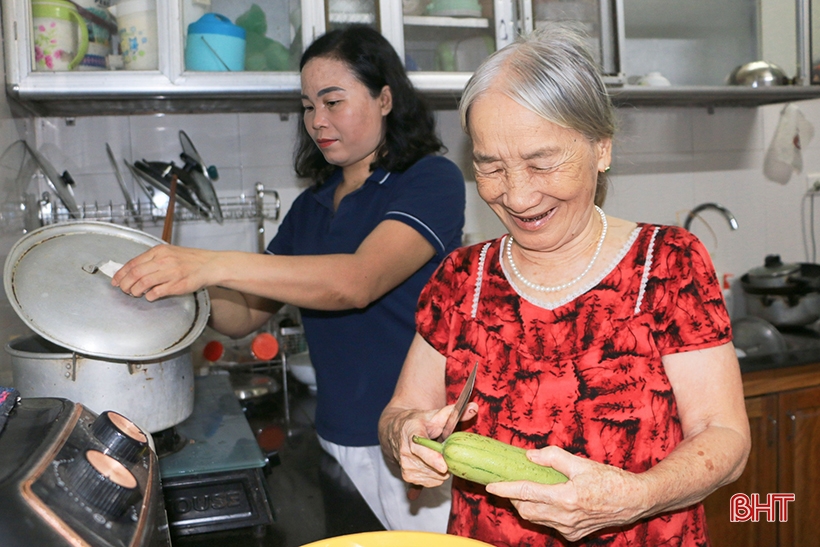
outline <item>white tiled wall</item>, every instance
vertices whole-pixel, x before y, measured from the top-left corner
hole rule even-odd
[[[22,323],[17,317],[10,304],[4,295],[0,295],[0,386],[6,386],[11,385],[11,374],[8,360],[2,346],[13,336],[25,333],[25,328]],[[31,125],[27,119],[14,117],[4,94],[0,93],[0,154],[4,153],[12,143],[19,139],[24,139],[29,136]],[[18,236],[0,232],[0,260],[5,264],[5,258]],[[0,79],[4,79],[4,57],[0,54]],[[6,196],[8,191],[7,184],[0,183],[0,195]],[[7,176],[4,171],[3,176]]]
[[[820,172],[820,137],[803,145],[804,172],[794,174],[785,186],[765,179],[762,169],[764,155],[774,134],[783,104],[754,108],[624,108],[618,110],[619,128],[615,141],[611,191],[605,208],[608,214],[640,221],[681,224],[687,211],[703,202],[716,202],[732,210],[741,228],[732,232],[723,218],[712,210],[702,214],[708,226],[696,220],[692,228],[711,251],[718,271],[738,275],[761,263],[766,254],[778,253],[791,262],[812,259],[804,253],[800,206],[809,207],[804,197],[806,172]],[[131,161],[142,159],[180,162],[179,129],[188,133],[203,159],[219,169],[218,193],[226,196],[251,193],[257,180],[280,194],[283,213],[305,185],[292,172],[292,151],[298,116],[273,114],[194,114],[182,115],[78,118],[69,126],[63,118],[36,119],[37,144],[52,152],[56,163],[69,170],[77,181],[76,192],[79,201],[122,200],[103,146],[109,142],[117,155]],[[460,129],[457,111],[438,111],[439,128],[450,157],[462,168],[468,181],[467,239],[473,240],[498,236],[504,229],[476,194],[469,166],[469,142]],[[248,250],[255,250],[254,231],[241,223],[227,223],[222,226],[201,222],[179,226],[176,243],[213,248],[234,248],[243,237]],[[797,104],[809,120],[820,125],[820,101],[808,101]],[[272,234],[276,224],[267,224],[268,231]]]
[[[755,109],[716,109],[712,115],[705,109],[665,109],[621,110],[622,131],[616,142],[612,181],[614,187],[607,209],[611,214],[656,222],[674,222],[683,216],[679,213],[704,202],[717,202],[729,208],[737,219],[740,228],[734,232],[716,211],[706,211],[704,217],[712,231],[697,221],[691,227],[710,249],[718,271],[739,275],[762,262],[765,254],[776,253],[790,261],[806,261],[802,238],[801,213],[806,187],[805,174],[820,171],[820,141],[803,142],[803,173],[794,173],[786,185],[767,180],[763,174],[763,161],[779,120],[783,105],[771,105]],[[820,124],[820,101],[807,101],[797,105],[813,124]],[[636,130],[646,132],[643,136],[636,135]]]
[[[719,272],[739,275],[762,263],[766,254],[778,253],[787,261],[814,261],[812,250],[807,253],[802,236],[811,201],[805,198],[805,174],[820,171],[820,100],[797,103],[800,109],[818,129],[818,138],[803,144],[804,169],[784,185],[765,179],[762,160],[774,134],[783,105],[747,108],[625,108],[618,110],[619,130],[615,140],[610,192],[605,208],[608,214],[638,221],[681,224],[687,211],[703,202],[716,202],[731,209],[740,227],[734,232],[715,210],[702,213],[708,225],[696,220],[691,227],[709,249]],[[217,193],[226,197],[252,192],[256,181],[278,192],[284,213],[305,185],[292,172],[292,151],[298,116],[273,114],[209,114],[35,119],[11,120],[5,107],[0,136],[4,143],[23,135],[30,124],[35,143],[43,149],[59,170],[68,169],[76,181],[77,201],[88,204],[122,201],[104,146],[109,142],[117,158],[174,161],[180,164],[179,129],[186,131],[205,161],[218,167]],[[437,112],[440,133],[449,150],[447,155],[461,167],[467,179],[468,198],[465,233],[468,242],[503,234],[503,227],[476,194],[469,166],[469,142],[461,131],[457,111]],[[211,222],[182,223],[175,227],[175,243],[208,248],[256,250],[256,224],[246,221],[227,221],[221,226]],[[11,310],[0,309],[4,339],[16,317],[7,317]],[[276,223],[267,222],[266,238],[275,233]],[[133,194],[139,190],[126,172]],[[161,224],[146,229],[159,235]]]

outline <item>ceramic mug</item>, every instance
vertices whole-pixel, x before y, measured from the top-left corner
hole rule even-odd
[[[120,50],[123,57],[124,65],[127,70],[158,70],[157,23],[156,0],[124,0],[112,7],[118,24],[120,44]]]
[[[72,70],[83,60],[88,48],[88,36],[86,24],[76,9],[70,2],[63,0],[32,0],[32,9],[35,57],[35,70],[50,71],[63,71]]]

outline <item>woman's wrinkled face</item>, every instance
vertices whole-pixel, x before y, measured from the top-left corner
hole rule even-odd
[[[587,222],[592,211],[598,173],[609,166],[611,158],[610,139],[592,142],[577,131],[565,128],[548,121],[499,92],[490,90],[479,97],[469,109],[468,128],[472,140],[475,177],[479,194],[487,202],[519,244],[530,249],[548,251],[556,249],[576,236]]]
[[[330,164],[347,167],[363,161],[371,162],[384,137],[385,131],[385,117],[392,109],[392,97],[389,87],[385,86],[378,97],[373,97],[365,85],[358,80],[346,63],[335,59],[317,57],[307,62],[301,72],[302,105],[304,109],[304,122],[306,130]]]

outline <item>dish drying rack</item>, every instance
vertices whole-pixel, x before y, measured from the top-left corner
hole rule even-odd
[[[260,219],[275,221],[279,218],[281,203],[277,191],[265,189],[258,181],[255,185],[255,193],[251,195],[243,193],[237,196],[219,199],[225,220],[235,220]],[[110,202],[102,204],[98,202],[91,204],[84,203],[78,205],[81,215],[79,220],[95,220],[122,223],[161,223],[167,214],[165,208],[145,199],[135,203],[136,215],[129,210],[127,204]],[[73,220],[72,215],[64,205],[57,200],[52,199],[50,192],[44,192],[40,202],[40,219],[44,225]],[[207,216],[200,213],[195,213],[184,207],[176,207],[174,211],[174,221],[210,220]],[[272,200],[266,203],[265,196],[271,196]]]

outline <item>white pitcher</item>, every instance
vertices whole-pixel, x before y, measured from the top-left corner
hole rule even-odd
[[[77,10],[70,2],[63,0],[32,0],[33,33],[34,37],[35,61],[35,70],[44,71],[62,71],[73,70],[82,60],[88,50],[88,35],[85,21],[79,14]]]

